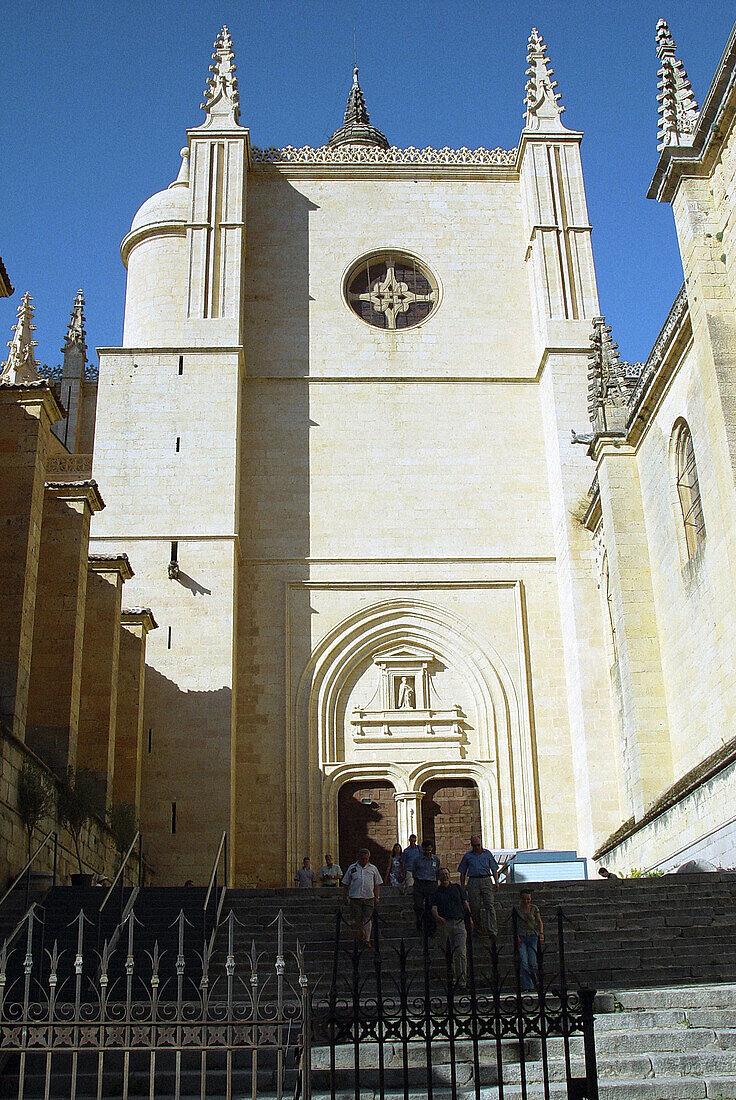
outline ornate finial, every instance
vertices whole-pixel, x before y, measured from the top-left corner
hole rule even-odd
[[[691,146],[697,125],[699,108],[682,61],[676,58],[676,47],[665,19],[659,19],[656,30],[657,54],[661,61],[658,77],[658,150],[670,145],[681,146]]]
[[[529,130],[561,131],[565,130],[560,117],[565,108],[559,104],[561,97],[555,90],[557,82],[552,79],[554,71],[549,62],[546,45],[537,28],[533,28],[528,41],[528,61],[525,103],[525,128]]]
[[[630,395],[642,370],[642,363],[632,364],[620,361],[618,344],[612,340],[611,326],[606,325],[604,317],[595,317],[593,321],[593,330],[590,337],[591,348],[588,354],[589,365],[588,374],[588,409],[591,423],[596,432],[623,430],[626,425]]]
[[[83,292],[81,288],[77,293],[71,313],[64,346],[61,350],[65,352],[71,348],[77,348],[83,353],[87,352],[84,309],[85,302]]]
[[[227,26],[223,26],[214,43],[213,64],[209,66],[210,74],[204,94],[205,99],[201,106],[207,113],[208,119],[220,126],[229,127],[237,126],[240,114],[239,97],[232,40]]]
[[[181,162],[176,180],[169,184],[169,188],[179,185],[189,186],[190,170],[189,162],[190,152],[188,147],[185,147],[180,150]]]
[[[358,78],[358,68],[356,64],[353,69],[353,81],[348,97],[344,118],[344,125],[334,132],[328,142],[328,146],[332,147],[349,145],[389,147],[388,140],[382,132],[370,124],[369,115]]]
[[[37,381],[39,377],[38,368],[34,352],[37,342],[33,340],[32,335],[36,328],[32,322],[34,310],[30,293],[26,291],[17,310],[18,321],[10,328],[14,335],[7,345],[10,350],[7,360],[0,365],[0,379],[14,383],[25,383]]]

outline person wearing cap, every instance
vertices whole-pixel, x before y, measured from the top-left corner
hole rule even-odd
[[[498,865],[491,851],[483,848],[479,836],[475,834],[470,837],[471,849],[464,854],[459,865],[460,881],[462,886],[467,885],[467,894],[474,923],[481,933],[495,937],[497,933],[497,923],[494,900],[494,891],[499,889]]]

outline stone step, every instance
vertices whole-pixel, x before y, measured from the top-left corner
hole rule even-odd
[[[662,989],[633,989],[620,992],[615,999],[624,1010],[635,1010],[655,1007],[662,1008],[666,1007],[675,1008],[736,1007],[736,984],[720,984],[677,987]]]

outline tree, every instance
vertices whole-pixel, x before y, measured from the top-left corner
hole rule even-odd
[[[80,851],[79,842],[83,827],[93,816],[99,791],[99,783],[94,773],[88,768],[82,767],[77,769],[69,768],[65,777],[60,786],[57,801],[59,821],[70,833],[74,843],[80,874],[84,874]]]
[[[137,822],[135,806],[129,803],[121,802],[113,805],[108,814],[109,827],[121,856],[125,855],[137,833]]]
[[[31,855],[33,833],[40,820],[51,810],[54,799],[53,787],[44,773],[30,761],[25,761],[19,776],[17,798],[17,806],[19,815],[27,834],[27,857],[30,861]]]

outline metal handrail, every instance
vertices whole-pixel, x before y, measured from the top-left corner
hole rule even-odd
[[[34,919],[36,911],[44,909],[36,902],[32,902],[30,906],[16,925],[12,932],[4,939],[2,950],[6,952],[18,934],[30,919]],[[33,918],[31,916],[33,913]]]
[[[227,862],[227,829],[223,831],[213,865],[203,907],[203,928],[206,939],[207,915],[210,897],[213,889],[217,892],[217,873],[220,860],[224,848],[225,857],[224,862],[224,885],[223,889],[227,891],[227,877],[228,873]],[[221,910],[224,899],[224,893],[223,893],[218,910],[218,917]]]
[[[121,863],[120,867],[99,908],[98,912],[102,913],[120,877],[135,846],[139,845],[139,879],[140,877],[140,868],[142,864],[140,849],[141,834],[138,830],[135,836],[129,847],[125,856]]]
[[[53,873],[52,885],[56,886],[57,870],[58,836],[56,830],[51,830],[38,846],[24,867],[8,888],[0,900],[0,908],[21,880],[27,873],[25,905],[28,906],[28,896],[30,881],[30,868],[40,853],[47,845],[52,836],[54,840]]]

